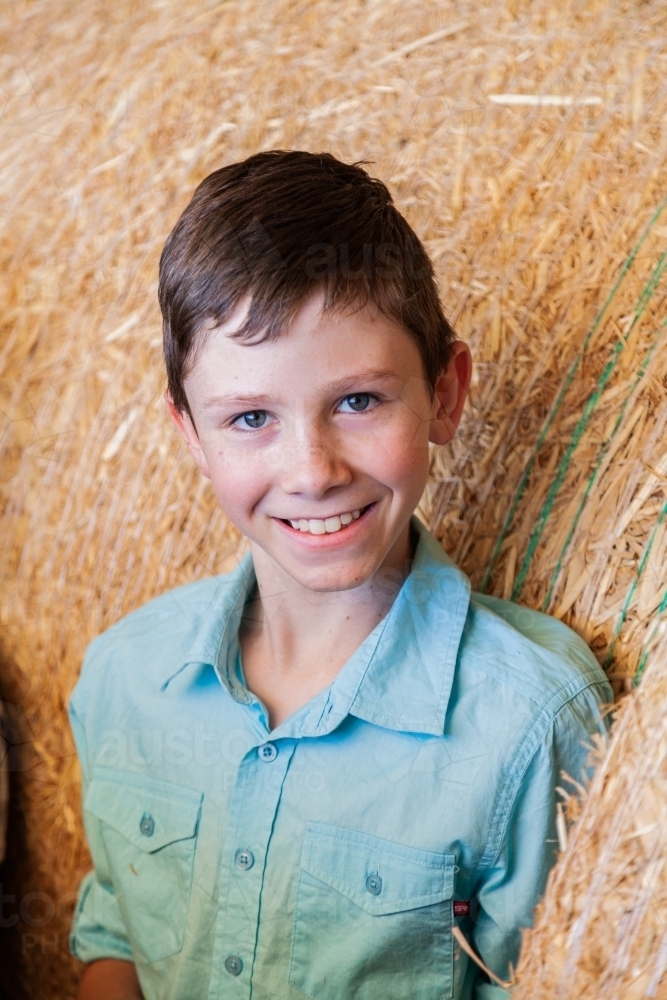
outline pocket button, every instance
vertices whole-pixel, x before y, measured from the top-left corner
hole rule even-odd
[[[239,956],[232,955],[227,958],[224,963],[226,971],[233,976],[238,976],[241,972],[243,968],[243,962]]]
[[[371,874],[366,881],[366,887],[369,893],[373,895],[380,895],[382,888],[382,880],[379,874]]]
[[[244,871],[249,869],[253,866],[255,859],[253,853],[247,849],[240,849],[236,855],[236,863],[239,868]]]
[[[153,817],[149,814],[144,814],[141,819],[139,825],[141,834],[147,837],[150,837],[154,834],[155,824]]]

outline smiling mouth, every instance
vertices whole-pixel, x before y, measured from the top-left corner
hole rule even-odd
[[[324,519],[281,519],[285,524],[290,525],[293,529],[306,534],[319,535],[336,533],[360,518],[373,504]]]

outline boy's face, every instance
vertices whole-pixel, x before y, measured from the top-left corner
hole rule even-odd
[[[265,559],[306,589],[321,592],[350,589],[366,583],[382,566],[402,570],[409,555],[409,518],[420,500],[428,475],[430,439],[441,444],[452,437],[459,419],[469,379],[470,362],[468,348],[457,342],[456,359],[440,380],[432,399],[417,345],[405,330],[382,316],[367,311],[322,315],[320,293],[304,303],[287,331],[275,340],[252,345],[234,340],[228,335],[241,326],[248,303],[209,335],[184,386],[196,426],[167,399],[170,414],[212,487],[224,512],[250,540],[254,555],[265,565]]]

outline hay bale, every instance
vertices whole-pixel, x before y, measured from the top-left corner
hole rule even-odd
[[[557,867],[552,871],[545,899],[539,906],[535,926],[524,939],[515,1000],[532,1000],[536,997],[579,998],[583,1000],[636,1000],[667,996],[667,847],[665,816],[667,772],[666,712],[667,684],[664,667],[667,642],[663,639],[659,656],[653,660],[635,697],[624,699],[610,751],[600,765]]]
[[[67,931],[74,889],[88,862],[80,826],[77,767],[64,710],[88,640],[121,615],[168,587],[230,567],[241,544],[166,422],[161,403],[160,325],[155,296],[158,250],[197,181],[219,165],[271,147],[328,149],[347,160],[365,159],[388,184],[435,259],[447,312],[478,358],[475,383],[460,438],[433,456],[433,477],[421,513],[477,585],[558,614],[590,641],[621,694],[650,660],[666,608],[663,426],[667,417],[663,274],[667,241],[665,191],[665,8],[660,2],[621,7],[599,0],[556,6],[548,0],[491,0],[481,13],[460,1],[406,6],[398,0],[190,2],[68,4],[20,0],[0,8],[1,37],[12,40],[0,57],[0,153],[2,332],[0,343],[0,525],[2,694],[20,716],[26,752],[13,797],[22,843],[9,844],[19,901],[36,891],[50,898],[55,913],[41,926],[41,911],[19,921],[12,946],[23,962],[17,974],[28,996],[73,996],[76,969],[67,956]]]

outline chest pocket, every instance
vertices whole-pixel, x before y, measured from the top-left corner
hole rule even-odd
[[[155,779],[139,778],[135,775],[110,772],[108,776],[96,776],[88,786],[83,809],[100,821],[100,831],[108,859],[111,880],[134,952],[147,963],[156,962],[176,954],[182,949],[191,890],[197,830],[203,796],[199,792]]]
[[[349,830],[313,822],[307,826],[298,885],[289,980],[301,992],[318,1000],[340,1000],[340,996],[362,1000],[444,1000],[451,997],[453,971],[452,900],[454,890],[455,856],[424,851]]]

